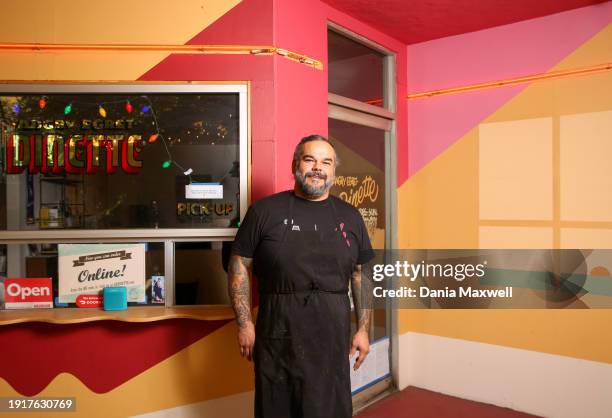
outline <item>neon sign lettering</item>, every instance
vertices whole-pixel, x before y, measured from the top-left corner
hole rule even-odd
[[[128,174],[138,174],[143,166],[140,156],[144,142],[140,135],[77,135],[67,136],[52,134],[13,134],[8,137],[6,149],[7,174],[20,174],[27,168],[30,173],[63,173],[78,174],[83,172],[90,173],[95,173],[100,170],[101,156],[104,155],[106,173],[115,173],[119,167]]]

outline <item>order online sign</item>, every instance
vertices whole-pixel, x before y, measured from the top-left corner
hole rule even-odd
[[[59,302],[64,303],[75,303],[80,295],[97,295],[106,287],[127,287],[127,302],[145,302],[145,244],[59,244],[58,249],[59,259],[58,263],[59,281]]]

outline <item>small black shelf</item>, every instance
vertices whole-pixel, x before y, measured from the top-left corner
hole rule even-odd
[[[77,180],[69,179],[62,177],[41,177],[40,181],[45,182],[69,185],[79,185],[84,183],[80,180]]]

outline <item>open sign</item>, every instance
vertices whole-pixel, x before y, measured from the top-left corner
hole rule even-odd
[[[51,278],[7,278],[5,281],[5,309],[49,308],[53,308],[53,304],[52,283]]]

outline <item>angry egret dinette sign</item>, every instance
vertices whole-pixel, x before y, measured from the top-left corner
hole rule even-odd
[[[107,173],[114,173],[120,168],[128,174],[136,174],[140,172],[142,165],[140,154],[145,143],[141,134],[129,132],[136,126],[134,119],[84,119],[76,120],[60,119],[52,120],[30,119],[20,119],[16,124],[14,133],[7,135],[6,148],[6,173],[11,174],[19,174],[26,170],[32,173],[63,173],[78,174],[84,172],[90,174],[103,170]]]

